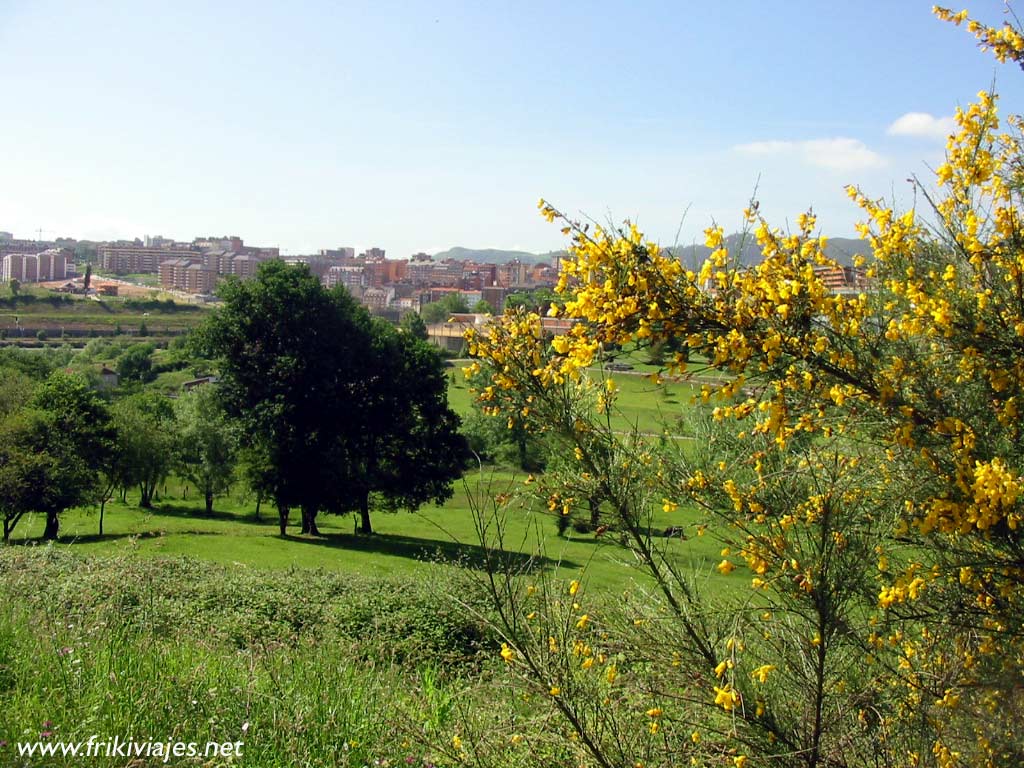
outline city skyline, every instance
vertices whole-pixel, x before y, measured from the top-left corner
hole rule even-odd
[[[565,238],[535,212],[539,196],[574,216],[617,222],[629,217],[663,244],[694,242],[713,219],[733,231],[756,185],[763,212],[780,227],[813,205],[824,234],[850,237],[860,216],[841,189],[857,183],[870,195],[912,203],[907,178],[940,163],[952,113],[994,82],[1004,115],[1021,111],[1021,73],[977,53],[967,32],[932,18],[929,2],[875,2],[830,6],[827,19],[816,2],[792,2],[768,15],[761,3],[741,2],[682,8],[673,3],[476,6],[454,2],[361,5],[308,2],[291,11],[264,4],[180,4],[148,12],[121,1],[86,7],[64,1],[16,2],[0,7],[0,39],[7,54],[0,85],[14,110],[0,126],[0,227],[22,238],[130,239],[153,234],[186,241],[202,233],[232,233],[290,255],[351,244],[358,251],[377,244],[397,258],[458,246],[546,252],[565,247]],[[988,23],[1001,23],[1003,3],[984,0],[970,10]]]

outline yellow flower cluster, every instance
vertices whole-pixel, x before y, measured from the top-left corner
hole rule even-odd
[[[991,50],[997,59],[1001,62],[1013,61],[1019,63],[1024,61],[1024,35],[1010,24],[1005,22],[1000,28],[989,27],[976,20],[970,18],[966,10],[955,13],[951,9],[934,5],[933,12],[939,19],[953,23],[958,26],[967,21],[967,29],[976,37],[982,50]]]
[[[869,664],[886,652],[909,704],[919,705],[925,678],[942,681],[942,710],[956,710],[988,664],[1016,679],[1024,672],[1024,612],[1019,538],[1024,497],[1024,443],[1020,429],[1024,379],[1024,223],[1021,219],[1024,153],[1016,118],[1002,130],[995,95],[985,92],[956,115],[957,129],[935,174],[939,192],[921,195],[934,207],[931,226],[915,211],[899,213],[851,186],[846,192],[866,217],[858,231],[872,252],[847,268],[831,259],[812,213],[798,217],[795,232],[772,228],[753,206],[745,215],[762,260],[749,268],[736,263],[721,226],[705,230],[709,259],[692,271],[628,222],[621,229],[581,227],[541,200],[544,218],[563,221],[571,241],[557,287],[566,303],[548,312],[572,324],[562,335],[546,337],[539,315],[513,311],[466,335],[473,362],[465,372],[472,382],[487,376],[476,394],[485,411],[508,421],[509,426],[556,432],[566,443],[578,474],[604,487],[649,482],[648,506],[672,514],[692,499],[725,520],[729,545],[716,568],[725,577],[745,563],[754,587],[815,605],[834,597],[836,561],[871,567],[865,594]],[[675,474],[682,465],[641,451],[617,453],[617,437],[591,417],[610,411],[617,393],[613,382],[592,383],[586,372],[610,345],[660,344],[673,350],[667,373],[685,375],[702,365],[701,395],[719,426],[737,424],[740,459]],[[715,706],[732,713],[759,686],[785,665],[766,663],[730,680],[733,661],[708,652]],[[937,617],[940,604],[964,610],[964,635],[946,646],[928,636],[911,641],[900,631],[880,628],[904,615]],[[938,17],[967,27],[1002,60],[1024,62],[1024,39],[1015,28],[989,29],[959,13],[937,8]],[[588,496],[570,488],[547,489],[552,512],[565,513]],[[799,636],[803,654],[828,653],[836,635],[816,630]],[[861,289],[854,294],[833,292],[824,278],[839,269],[852,270]],[[957,748],[937,739],[934,756],[938,764],[956,763]],[[567,626],[594,634],[588,614],[577,611]],[[773,505],[772,494],[799,486],[800,496]],[[778,628],[766,619],[762,637],[778,643]],[[609,685],[619,672],[611,663],[604,668]]]

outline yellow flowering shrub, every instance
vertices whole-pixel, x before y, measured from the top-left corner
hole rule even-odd
[[[557,288],[568,300],[550,312],[578,321],[563,336],[544,338],[537,315],[513,312],[468,335],[469,350],[491,378],[479,396],[496,414],[562,442],[569,467],[537,482],[555,512],[586,498],[611,510],[614,528],[657,584],[657,592],[622,598],[624,622],[560,605],[559,631],[521,616],[551,614],[552,606],[495,590],[507,612],[508,662],[540,687],[559,686],[558,706],[591,757],[606,765],[644,761],[790,765],[1018,765],[1024,758],[1024,739],[1017,726],[1024,712],[1024,442],[1020,433],[1024,393],[1024,160],[1019,117],[1000,121],[995,94],[984,92],[957,116],[934,186],[919,186],[928,208],[899,213],[850,186],[848,195],[866,217],[859,230],[872,252],[855,263],[868,287],[853,295],[832,292],[821,273],[835,267],[811,213],[800,216],[792,232],[770,226],[752,203],[744,219],[764,259],[753,267],[740,266],[718,225],[705,230],[709,259],[692,271],[629,223],[620,229],[581,226],[541,200],[542,216],[561,220],[571,241]],[[615,433],[608,418],[616,392],[586,373],[610,346],[658,344],[673,350],[663,376],[705,375],[690,444]],[[652,508],[673,514],[681,502],[695,505],[706,516],[696,533],[711,532],[726,545],[716,571],[750,585],[744,597],[706,595],[645,524]],[[1024,37],[1014,25],[987,28],[964,13],[935,8],[938,17],[967,27],[1000,61],[1024,62]],[[611,738],[625,718],[647,736],[633,741]],[[633,694],[609,692],[625,671],[638,682]],[[557,639],[557,652],[540,653],[545,638]]]

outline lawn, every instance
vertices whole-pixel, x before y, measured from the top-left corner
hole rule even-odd
[[[413,513],[374,513],[375,537],[355,535],[352,517],[320,516],[323,537],[279,536],[274,511],[265,504],[262,519],[255,518],[255,499],[240,496],[242,490],[217,500],[215,516],[203,517],[200,496],[177,479],[168,481],[154,510],[139,510],[131,493],[125,503],[111,502],[106,511],[104,537],[98,537],[96,509],[69,510],[62,517],[61,544],[87,554],[186,555],[224,563],[280,569],[309,567],[368,575],[425,575],[435,562],[480,564],[482,556],[473,508],[488,507],[490,497],[513,490],[514,502],[507,510],[507,547],[525,557],[537,557],[549,570],[575,575],[584,567],[596,587],[619,590],[633,578],[644,579],[631,554],[612,537],[597,538],[569,530],[568,536],[558,536],[556,523],[543,500],[528,495],[522,483],[526,475],[505,468],[483,467],[455,485],[453,497],[441,507],[428,505]],[[664,429],[677,436],[684,432],[675,422],[690,408],[696,389],[689,382],[652,382],[647,375],[593,369],[590,376],[613,378],[620,390],[611,424],[616,431],[656,435]],[[711,536],[687,541],[658,539],[686,567],[707,571],[712,579],[723,579],[710,567],[720,559]],[[463,418],[472,412],[472,394],[461,369],[465,361],[455,361],[448,371],[450,404]],[[697,513],[683,510],[667,515],[655,504],[650,525],[655,533],[677,525],[691,530]],[[182,382],[196,375],[190,367],[161,373],[156,385],[163,391],[178,391]],[[25,542],[41,535],[43,521],[39,515],[22,520],[15,532],[14,541]]]
[[[134,273],[120,274],[97,271],[97,276],[101,278],[112,278],[145,286],[155,288],[160,288],[161,284],[159,274],[155,273]]]
[[[281,539],[273,509],[264,504],[260,520],[255,517],[255,500],[228,496],[217,500],[213,517],[203,516],[202,502],[194,489],[174,479],[166,484],[164,494],[152,510],[139,510],[131,493],[127,503],[109,502],[104,515],[104,536],[99,537],[97,508],[71,510],[62,515],[59,547],[70,547],[81,554],[159,556],[184,555],[223,563],[270,569],[316,568],[365,576],[403,576],[428,578],[432,568],[460,566],[481,567],[483,556],[473,509],[475,499],[490,510],[489,496],[522,488],[525,475],[486,469],[471,473],[455,487],[454,497],[442,506],[427,505],[416,512],[374,513],[374,536],[355,535],[352,516],[321,515],[317,520],[323,537],[292,535]],[[585,568],[588,580],[599,590],[619,590],[635,579],[646,583],[646,575],[635,567],[634,558],[612,537],[577,533],[570,529],[565,537],[557,535],[555,520],[544,505],[524,495],[511,503],[505,515],[506,549],[535,560],[549,572],[571,580]],[[686,539],[660,539],[659,532],[672,525],[691,528],[697,514],[681,510],[670,514],[654,509],[650,523],[657,542],[670,550],[682,566],[706,572],[715,580],[725,579],[712,569],[719,545],[709,536]],[[13,543],[29,543],[41,535],[44,519],[39,514],[22,519],[11,538]]]
[[[355,534],[352,516],[319,516],[320,537],[298,535],[296,513],[288,537],[280,537],[273,505],[265,504],[257,518],[255,500],[240,487],[215,501],[215,513],[206,517],[197,489],[174,477],[162,485],[154,509],[140,510],[136,492],[106,505],[102,537],[96,507],[69,510],[61,516],[61,538],[50,546],[38,541],[45,521],[37,514],[20,520],[9,547],[0,547],[0,761],[7,765],[23,743],[127,737],[245,745],[240,760],[169,762],[173,764],[275,768],[297,765],[451,766],[465,762],[459,739],[470,739],[491,765],[580,764],[578,757],[544,736],[551,716],[550,697],[511,676],[499,655],[501,638],[487,618],[495,610],[483,590],[487,552],[480,544],[480,526],[503,525],[504,562],[526,570],[530,583],[564,594],[571,580],[582,579],[589,609],[613,622],[629,611],[623,592],[636,597],[655,585],[615,534],[557,533],[556,520],[523,472],[485,466],[468,473],[445,504],[408,512],[373,512],[374,536]],[[650,510],[651,539],[687,575],[714,595],[747,593],[747,568],[724,575],[715,570],[721,546],[712,535],[694,536],[700,513],[688,508],[666,513],[658,502]],[[641,376],[615,372],[621,392],[615,428],[655,432],[661,419],[682,415],[694,392],[688,384],[655,385]],[[459,367],[450,369],[449,402],[463,415],[471,410],[471,396]],[[621,661],[623,702],[643,689],[642,669]],[[688,539],[660,535],[672,525],[685,529]],[[492,509],[497,493],[510,496],[500,515]],[[192,375],[183,370],[164,373],[162,378]],[[68,757],[46,765],[79,764]],[[156,758],[133,766],[166,764]]]
[[[643,434],[652,435],[660,434],[667,428],[671,434],[678,434],[677,423],[685,414],[701,388],[689,382],[665,380],[660,383],[652,382],[649,375],[629,372],[610,372],[594,368],[588,373],[597,380],[612,378],[620,391],[612,415],[612,428],[619,432],[630,432],[634,429]],[[453,410],[465,417],[472,411],[473,393],[461,370],[466,361],[454,361],[454,367],[449,369],[448,400]]]

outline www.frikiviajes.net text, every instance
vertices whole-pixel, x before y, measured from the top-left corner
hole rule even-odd
[[[194,742],[123,739],[119,737],[103,738],[93,735],[88,740],[76,741],[37,741],[16,743],[16,751],[20,757],[69,757],[92,758],[106,757],[143,758],[158,758],[167,764],[172,758],[217,757],[238,757],[242,756],[243,742],[208,742],[204,744]]]

